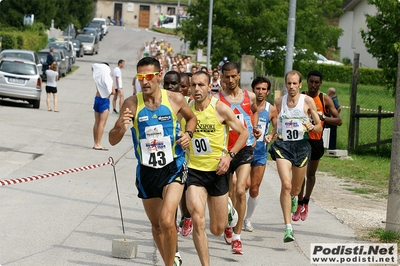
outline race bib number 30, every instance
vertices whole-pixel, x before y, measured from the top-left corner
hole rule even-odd
[[[301,119],[286,119],[288,120],[283,120],[282,125],[282,136],[284,141],[295,141],[302,140],[303,138],[304,132],[303,128],[302,121]]]

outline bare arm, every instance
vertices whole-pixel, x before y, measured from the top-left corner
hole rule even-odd
[[[257,127],[259,119],[259,115],[258,108],[256,104],[256,97],[254,93],[253,92],[249,92],[250,97],[252,105],[251,106],[251,110],[253,113],[253,135],[258,139],[261,135],[261,129],[260,131]]]
[[[276,107],[275,107],[271,105],[270,108],[269,112],[270,118],[271,123],[273,127],[272,131],[264,137],[264,139],[266,143],[270,143],[273,138],[277,132],[277,117],[278,115]]]
[[[313,131],[317,133],[321,133],[323,129],[319,115],[317,112],[317,109],[314,100],[310,97],[306,95],[305,100],[306,109],[305,113],[310,114],[314,122],[314,126],[309,120],[303,123],[303,124],[309,131]]]
[[[230,107],[223,103],[218,100],[216,107],[217,117],[221,123],[225,123],[234,131],[239,135],[237,140],[234,145],[230,151],[237,154],[245,144],[247,140],[249,135],[248,131],[236,116],[233,112]],[[218,175],[225,173],[222,169],[228,169],[232,158],[229,154],[225,154],[219,158],[220,162],[216,170]]]
[[[342,120],[337,109],[336,109],[332,100],[329,96],[325,95],[324,94],[325,107],[329,112],[331,116],[325,118],[325,122],[338,126],[341,126],[342,124]]]
[[[133,78],[132,84],[133,88],[133,95],[136,95],[137,93],[136,82],[136,78],[137,77]]]
[[[119,83],[119,78],[121,77],[117,76],[116,77],[116,86],[120,86],[118,85]],[[118,88],[119,90],[119,87]]]
[[[188,106],[187,102],[186,101],[183,96],[179,93],[178,93],[167,91],[167,92],[170,102],[174,103],[173,106],[174,112],[175,112],[177,116],[182,116],[186,121],[186,129],[184,130],[194,132],[196,128],[197,123],[197,119],[196,117]],[[178,137],[179,135],[179,140],[177,140],[177,144],[181,145],[183,149],[186,149],[190,144],[191,138],[188,133],[180,132],[179,131]]]
[[[134,117],[136,112],[137,100],[136,96],[131,96],[125,100],[121,108],[121,110],[125,110],[124,111],[120,113],[119,117],[115,124],[113,128],[109,133],[109,143],[113,146],[119,143],[126,132],[132,123]]]

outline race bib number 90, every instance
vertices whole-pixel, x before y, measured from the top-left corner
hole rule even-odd
[[[192,147],[194,155],[198,156],[199,155],[207,154],[212,153],[212,149],[210,145],[209,138],[205,137],[203,138],[196,138],[192,139]]]

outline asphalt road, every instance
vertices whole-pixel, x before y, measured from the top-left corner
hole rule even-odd
[[[77,59],[79,69],[58,82],[59,113],[47,111],[44,91],[39,111],[26,104],[4,101],[0,101],[0,180],[7,180],[34,176],[43,177],[48,172],[61,174],[28,182],[0,187],[0,265],[18,266],[69,265],[163,265],[152,239],[151,229],[135,187],[135,169],[137,162],[133,154],[131,137],[129,131],[117,146],[111,148],[108,142],[108,133],[118,117],[110,113],[102,142],[103,146],[108,147],[110,151],[96,151],[92,149],[93,143],[92,130],[94,119],[92,107],[95,90],[91,75],[91,63],[108,61],[113,69],[120,58],[126,61],[123,71],[123,85],[126,96],[132,93],[131,81],[134,75],[140,47],[154,36],[158,39],[163,38],[171,41],[175,50],[179,52],[181,45],[179,38],[166,36],[137,29],[110,26],[109,33],[100,44],[100,54]],[[265,175],[258,206],[253,219],[255,231],[242,233],[244,255],[232,255],[222,236],[216,237],[209,234],[211,265],[310,265],[310,243],[355,243],[354,232],[320,207],[311,202],[309,220],[294,224],[295,242],[283,244],[284,225],[279,202],[280,181],[271,161]],[[118,259],[111,256],[112,239],[122,238],[122,230],[112,167],[108,164],[109,156],[118,162],[116,168],[127,238],[135,241],[139,245],[137,257],[130,260]],[[184,238],[179,236],[179,247],[184,265],[200,265],[191,237]],[[76,173],[60,173],[66,169],[76,169]]]

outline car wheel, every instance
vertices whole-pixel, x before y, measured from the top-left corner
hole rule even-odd
[[[39,109],[40,107],[40,100],[35,100],[30,102],[32,103],[34,109]]]

